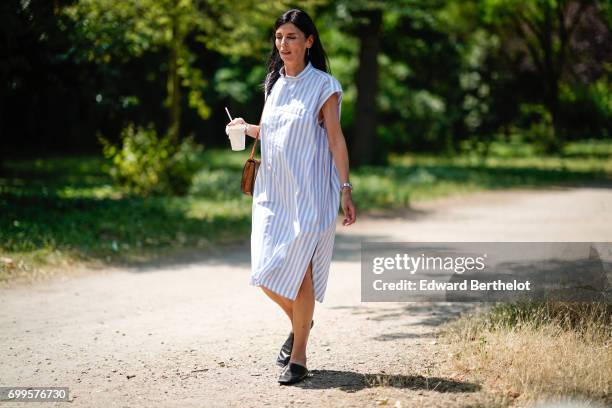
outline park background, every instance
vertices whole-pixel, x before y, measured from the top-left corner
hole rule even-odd
[[[48,265],[97,260],[105,263],[154,256],[178,249],[204,249],[219,243],[248,238],[250,223],[250,198],[241,195],[238,185],[247,152],[231,152],[224,131],[227,106],[232,114],[257,124],[263,105],[262,83],[271,46],[273,21],[292,4],[288,2],[185,0],[70,0],[41,1],[9,0],[0,5],[3,58],[1,64],[0,130],[2,137],[0,156],[0,249],[5,256],[1,277]],[[360,211],[409,207],[411,201],[473,190],[606,181],[612,172],[612,34],[612,6],[604,1],[507,0],[427,1],[316,1],[299,3],[315,18],[332,69],[345,90],[341,120],[349,149],[355,203]]]
[[[250,237],[251,198],[240,194],[239,182],[248,151],[231,152],[224,130],[227,120],[224,108],[256,124],[264,103],[262,87],[275,19],[286,9],[297,5],[312,14],[330,60],[331,70],[343,86],[342,125],[349,149],[354,198],[359,218],[374,214],[407,215],[415,202],[485,190],[587,187],[608,191],[612,185],[612,5],[607,1],[545,0],[490,0],[304,1],[300,2],[239,0],[4,0],[0,5],[0,276],[3,298],[20,305],[9,293],[11,286],[52,279],[86,269],[90,272],[173,259],[204,259],[219,248],[240,248],[243,255]],[[542,395],[579,395],[610,403],[612,392],[612,307],[601,304],[499,304],[481,314],[469,315],[452,323],[440,340],[457,366],[466,367],[465,378],[486,385],[497,398],[484,406],[509,406],[517,397],[528,401]],[[375,375],[350,377],[370,386],[428,389],[430,377]],[[431,343],[417,352],[424,355],[437,343]],[[435,314],[444,308],[426,306]],[[410,312],[393,315],[406,319]],[[8,326],[18,319],[7,316]]]

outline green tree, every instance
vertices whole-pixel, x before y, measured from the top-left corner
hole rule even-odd
[[[560,85],[564,76],[571,75],[574,65],[577,61],[572,43],[576,30],[583,22],[583,17],[588,13],[598,14],[604,7],[596,0],[482,0],[485,21],[489,24],[492,30],[498,34],[504,43],[507,60],[518,70],[526,66],[534,74],[541,85],[542,99],[550,116],[552,125],[552,137],[547,147],[549,151],[559,151],[563,143],[561,128],[559,98],[560,100]]]
[[[209,118],[210,108],[203,96],[207,82],[201,70],[193,65],[197,57],[187,41],[192,38],[203,46],[230,56],[251,55],[264,49],[266,40],[262,33],[262,26],[271,26],[271,22],[287,7],[287,1],[271,1],[243,0],[235,3],[219,0],[81,0],[65,10],[79,26],[79,37],[92,44],[91,51],[83,50],[85,58],[93,62],[104,64],[115,58],[136,58],[147,52],[163,52],[167,53],[166,106],[168,110],[168,132],[173,140],[179,139],[181,124],[182,91],[186,90],[189,107],[196,109],[202,119]]]
[[[447,2],[439,0],[404,0],[391,2],[372,0],[341,0],[333,3],[327,11],[335,16],[334,24],[340,29],[357,39],[359,45],[356,53],[357,65],[354,76],[357,93],[354,110],[352,131],[349,143],[351,162],[358,165],[369,164],[385,164],[389,148],[397,151],[405,148],[410,134],[419,133],[424,144],[431,148],[443,148],[453,140],[450,129],[457,120],[455,117],[445,118],[446,109],[456,106],[457,93],[453,84],[458,82],[456,55],[450,36],[441,28],[438,15]]]
[[[346,30],[353,36],[357,38],[359,43],[357,69],[355,73],[355,84],[357,91],[357,97],[354,109],[354,123],[352,136],[349,145],[351,160],[354,165],[371,164],[375,158],[373,149],[377,135],[377,109],[376,98],[378,94],[379,82],[379,65],[378,58],[381,47],[381,33],[383,14],[385,2],[377,0],[340,0],[330,4],[328,11],[333,14],[340,27]]]

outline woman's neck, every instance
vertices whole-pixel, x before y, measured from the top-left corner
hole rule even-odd
[[[305,68],[306,64],[303,62],[296,62],[295,64],[289,65],[285,63],[284,67],[284,71],[286,76],[294,77],[300,74]]]

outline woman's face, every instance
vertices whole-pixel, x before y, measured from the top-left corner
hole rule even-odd
[[[306,53],[306,49],[312,46],[313,41],[313,37],[311,34],[307,39],[304,33],[292,23],[285,23],[278,28],[275,33],[275,44],[281,58],[284,63],[289,63],[302,62]]]

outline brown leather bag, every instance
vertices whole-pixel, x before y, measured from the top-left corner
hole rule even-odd
[[[260,163],[260,161],[253,158],[255,151],[261,128],[258,132],[254,143],[252,149],[250,156],[247,160],[244,166],[242,175],[241,186],[241,191],[245,194],[251,196],[253,195],[255,181]]]

